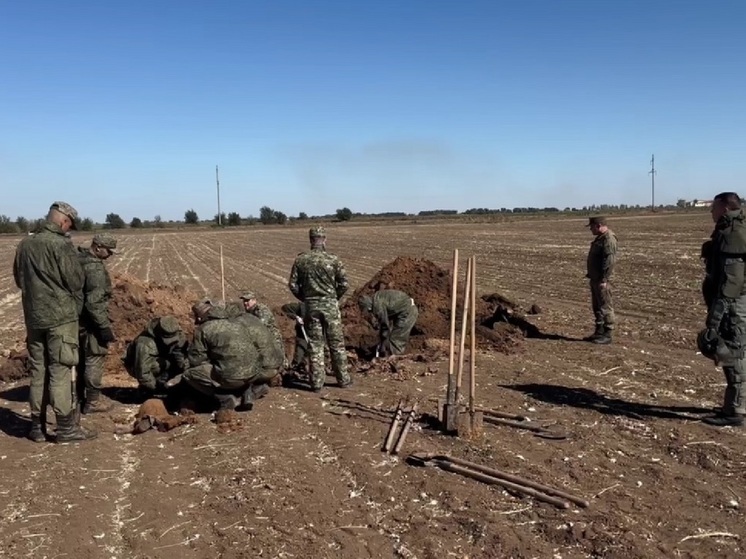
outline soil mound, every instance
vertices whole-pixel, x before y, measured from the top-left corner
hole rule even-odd
[[[117,341],[110,344],[105,369],[106,374],[125,374],[121,360],[127,343],[134,339],[143,329],[150,319],[161,316],[171,315],[178,319],[187,336],[193,334],[194,326],[191,316],[191,306],[199,297],[180,286],[172,286],[145,282],[129,275],[112,275],[112,298],[109,304],[109,314]],[[22,378],[27,375],[26,369],[27,355],[24,351],[11,352],[9,358],[0,361],[0,381],[10,381]]]
[[[411,335],[408,351],[426,351],[428,339],[448,339],[450,335],[451,297],[451,272],[426,259],[405,257],[398,257],[393,261],[387,264],[365,284],[348,298],[342,307],[343,320],[348,348],[365,351],[377,344],[377,334],[358,308],[358,298],[363,295],[372,296],[378,289],[397,289],[405,292],[415,299],[420,314]],[[478,298],[476,304],[477,335],[479,347],[492,349],[506,353],[513,353],[520,349],[523,336],[520,329],[503,327],[491,329],[495,322],[491,320],[497,304],[508,299],[496,298],[489,301]],[[460,326],[464,286],[459,280],[457,311],[457,330]]]

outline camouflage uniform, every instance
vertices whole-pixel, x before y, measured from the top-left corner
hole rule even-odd
[[[587,278],[589,278],[593,312],[595,317],[596,333],[590,338],[595,341],[605,336],[610,340],[611,332],[614,328],[615,319],[613,307],[611,287],[610,282],[615,264],[617,251],[617,239],[612,230],[608,229],[604,233],[597,235],[591,244],[587,260]],[[604,218],[590,218],[589,226],[594,223],[606,224]]]
[[[26,343],[29,356],[28,363],[31,379],[29,398],[32,423],[29,439],[40,442],[45,440],[41,415],[50,402],[57,418],[58,442],[88,438],[79,427],[74,407],[73,368],[78,364],[78,320],[82,298],[84,275],[74,247],[65,240],[63,228],[48,220],[35,235],[24,238],[17,247],[13,268],[15,282],[22,292],[22,302],[27,335]],[[78,213],[65,202],[55,202],[50,209],[63,214],[74,223]]]
[[[742,385],[746,377],[746,282],[744,276],[746,272],[746,217],[741,210],[730,211],[717,222],[713,238],[712,263],[713,283],[714,287],[706,321],[706,330],[712,332],[711,337],[719,339],[716,361],[722,366],[726,381],[726,386],[721,414],[727,422],[707,421],[715,424],[742,424],[746,409]]]
[[[418,310],[413,299],[403,292],[398,290],[385,289],[376,292],[372,297],[362,297],[359,303],[362,309],[372,314],[374,321],[378,325],[379,333],[379,350],[382,356],[400,354],[404,352],[412,329],[418,317]]]
[[[186,353],[187,347],[187,342],[177,319],[171,316],[151,319],[145,329],[128,345],[124,359],[124,365],[129,374],[137,380],[141,390],[149,396],[155,393],[159,395],[165,394],[167,381],[184,371],[187,365]]]
[[[108,343],[115,341],[108,313],[108,304],[112,294],[111,279],[102,259],[95,252],[99,249],[106,249],[112,255],[115,251],[118,242],[110,234],[99,234],[94,237],[90,248],[78,248],[78,254],[85,276],[83,291],[83,310],[80,316],[79,347],[80,346],[78,372],[83,380],[77,383],[79,400],[86,402],[82,408],[83,414],[95,411],[106,411],[107,407],[100,403],[101,387],[104,363],[108,350]]]
[[[247,301],[254,300],[255,304],[249,309],[246,312],[260,319],[263,324],[269,329],[275,341],[277,348],[282,354],[284,363],[285,353],[284,341],[273,314],[269,307],[263,303],[259,303],[256,299],[256,295],[252,292],[246,292],[240,296],[242,301]]]
[[[288,285],[293,295],[306,304],[306,313],[303,318],[308,336],[311,356],[311,382],[313,390],[318,391],[324,386],[325,370],[324,348],[327,343],[330,351],[332,368],[339,385],[343,387],[352,383],[347,368],[347,361],[341,317],[338,301],[348,289],[348,282],[345,270],[339,258],[332,254],[328,253],[320,240],[325,238],[325,232],[322,227],[311,228],[309,234],[312,244],[311,250],[297,256],[292,267]]]
[[[257,325],[267,330],[258,320],[251,326],[246,326],[252,319],[248,317],[230,318],[225,308],[212,306],[205,313],[195,332],[194,341],[188,352],[189,368],[184,372],[183,380],[196,391],[216,399],[222,409],[234,409],[237,405],[236,395],[243,394],[255,384],[265,383],[277,374],[277,369],[268,368],[279,360],[269,332],[265,336],[265,342],[269,342],[270,352],[266,355],[267,359],[266,368],[252,337]],[[270,361],[273,354],[276,358],[274,363]]]
[[[308,336],[304,332],[304,325],[300,322],[306,314],[306,309],[303,303],[298,302],[296,303],[289,303],[282,306],[282,310],[284,314],[295,322],[295,345],[293,357],[290,366],[297,370],[304,367],[306,363],[306,359],[309,352],[308,342],[306,338]]]
[[[714,300],[717,292],[717,286],[714,280],[714,243],[712,238],[704,242],[701,248],[701,254],[700,256],[704,263],[705,267],[705,275],[701,286],[703,298],[706,306],[709,308]]]
[[[245,313],[232,319],[242,325],[245,330],[247,338],[255,348],[259,356],[260,366],[262,370],[261,377],[268,380],[278,374],[284,365],[284,355],[277,346],[276,341],[270,330],[260,318],[250,313]]]

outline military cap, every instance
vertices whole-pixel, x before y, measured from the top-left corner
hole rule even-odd
[[[204,318],[211,309],[212,309],[213,305],[212,301],[208,298],[203,298],[192,306],[192,312],[196,318]]]
[[[326,237],[326,231],[324,227],[319,225],[312,227],[309,230],[309,236],[311,239],[315,238]]]
[[[601,216],[593,216],[595,217],[590,217],[588,223],[585,227],[589,227],[593,225],[603,226],[607,225],[606,218],[607,217]]]
[[[256,295],[254,292],[250,291],[244,291],[239,297],[241,300],[248,301],[253,299],[257,299]]]
[[[91,243],[100,247],[105,248],[114,253],[116,253],[117,241],[111,234],[105,233],[99,233],[94,236]]]
[[[172,316],[164,316],[159,319],[158,329],[164,342],[168,345],[177,341],[181,330],[180,324],[176,318]]]
[[[372,311],[373,303],[371,297],[363,295],[358,300],[358,305],[361,310],[366,311]]]
[[[54,201],[50,207],[50,210],[55,210],[67,216],[71,220],[72,224],[71,229],[77,229],[78,212],[73,206],[65,202],[59,201]]]

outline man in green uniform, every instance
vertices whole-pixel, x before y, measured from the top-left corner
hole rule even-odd
[[[716,225],[712,236],[711,261],[712,281],[708,283],[710,291],[704,295],[710,300],[705,328],[701,333],[698,340],[702,353],[714,359],[717,364],[722,366],[726,381],[723,405],[719,413],[702,421],[715,426],[743,426],[746,407],[743,391],[743,383],[746,378],[746,278],[746,216],[741,208],[741,199],[736,193],[726,192],[716,195],[712,205],[712,218]]]
[[[137,380],[144,399],[159,396],[165,396],[167,389],[166,383],[171,379],[184,371],[188,364],[186,356],[187,343],[186,338],[177,319],[172,316],[165,316],[150,320],[144,330],[128,345],[124,359],[124,365],[129,374]]]
[[[183,381],[198,392],[215,400],[220,410],[250,410],[257,391],[255,385],[264,385],[277,374],[281,361],[268,331],[255,316],[230,318],[224,307],[213,305],[209,298],[196,303],[192,308],[197,328],[188,353],[189,367],[183,374]],[[270,350],[262,357],[255,344],[256,337],[249,333],[260,328],[267,332],[264,341]]]
[[[284,304],[282,307],[283,314],[295,322],[295,344],[293,357],[289,367],[297,372],[306,373],[306,362],[309,351],[308,339],[304,324],[303,318],[306,314],[305,304],[301,302]]]
[[[285,353],[284,341],[273,314],[271,310],[266,304],[258,302],[257,298],[254,292],[250,291],[245,291],[240,297],[246,312],[260,319],[263,324],[268,328],[274,339],[278,350],[282,353],[284,363]]]
[[[101,400],[101,387],[104,365],[109,343],[114,342],[115,338],[108,312],[108,305],[112,292],[111,278],[103,262],[115,253],[117,242],[113,236],[107,233],[102,233],[94,236],[89,248],[79,247],[78,254],[85,277],[83,291],[83,308],[79,321],[80,333],[79,346],[80,350],[78,373],[82,377],[77,384],[79,400],[83,403],[82,410],[84,414],[109,411],[112,407]]]
[[[28,437],[35,442],[45,442],[45,427],[42,423],[42,413],[48,402],[53,407],[57,423],[57,443],[85,440],[95,437],[96,433],[81,428],[75,408],[74,369],[78,362],[78,321],[84,281],[84,274],[74,247],[65,240],[65,232],[76,228],[77,211],[66,202],[54,202],[51,206],[45,222],[38,232],[23,239],[17,247],[13,269],[15,282],[22,292],[22,300],[27,336],[26,340],[31,378],[30,393],[31,427]]]
[[[402,291],[390,289],[383,289],[374,293],[373,297],[363,296],[359,299],[359,306],[363,311],[372,315],[374,326],[378,326],[379,334],[379,342],[377,348],[378,356],[382,357],[404,353],[412,329],[416,322],[418,315],[418,310],[413,299]]]
[[[587,276],[589,280],[592,302],[592,307],[595,318],[595,332],[584,340],[599,344],[611,344],[615,320],[612,299],[611,286],[610,282],[616,261],[617,247],[617,239],[614,233],[607,226],[606,217],[590,217],[588,226],[595,237],[591,244],[587,260]]]
[[[352,381],[347,369],[347,361],[341,317],[338,301],[348,289],[348,281],[344,267],[337,256],[326,252],[326,233],[323,227],[317,226],[310,229],[309,234],[311,250],[297,256],[293,264],[288,284],[290,290],[297,299],[306,304],[306,313],[303,319],[308,337],[311,356],[311,387],[313,391],[320,391],[324,384],[326,371],[324,349],[328,343],[332,367],[339,386],[343,388],[349,386]]]

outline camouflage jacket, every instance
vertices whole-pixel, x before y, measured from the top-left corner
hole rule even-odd
[[[587,260],[587,276],[591,281],[598,282],[605,282],[611,279],[616,261],[617,249],[617,239],[614,233],[609,229],[604,233],[596,236],[591,244]]]
[[[78,320],[82,298],[82,290],[84,282],[84,274],[74,247],[66,241],[63,231],[55,223],[47,222],[40,231],[23,239],[17,247],[13,268],[15,283],[22,291],[22,300],[26,326],[30,329],[48,329]]]
[[[189,349],[188,355],[189,363],[193,367],[207,363],[211,364],[217,380],[249,380],[259,374],[261,367],[260,357],[254,345],[247,335],[245,326],[237,319],[229,319],[227,309],[220,307],[213,307],[204,321],[196,329],[193,342]]]
[[[382,325],[389,326],[390,322],[395,320],[400,317],[405,317],[416,308],[414,300],[402,291],[387,289],[376,292],[372,298],[372,316],[379,326]]]
[[[269,329],[261,319],[251,313],[243,313],[243,315],[233,319],[244,328],[244,336],[251,342],[258,354],[261,364],[261,368],[266,369],[275,370],[279,368],[283,365],[284,357],[284,346],[282,343],[278,346],[277,341]]]
[[[713,298],[708,310],[707,327],[718,329],[725,315],[735,312],[735,301],[746,294],[746,215],[740,210],[729,212],[717,222],[712,238],[712,294]]]
[[[106,328],[111,328],[111,323],[108,314],[108,304],[112,294],[112,283],[108,272],[102,260],[91,253],[90,249],[81,247],[77,249],[79,258],[85,277],[83,289],[83,308],[80,318],[80,326],[90,332],[96,334]]]
[[[306,312],[305,304],[301,302],[297,302],[293,303],[287,303],[281,307],[283,314],[292,320],[294,320],[298,317],[302,318],[305,316]]]
[[[153,318],[148,324],[144,330],[128,345],[124,360],[125,367],[129,373],[137,379],[139,384],[151,390],[156,389],[156,379],[170,378],[183,371],[187,367],[186,352],[187,342],[183,334],[176,345],[168,346],[162,342],[156,332],[160,318]]]
[[[284,342],[273,313],[267,305],[258,302],[247,312],[250,314],[258,318],[271,333],[277,345],[277,347],[284,354]]]
[[[309,251],[296,256],[291,272],[288,284],[290,290],[296,298],[302,301],[329,299],[339,300],[348,289],[348,280],[343,264],[337,256],[327,252],[321,248],[314,248]]]

